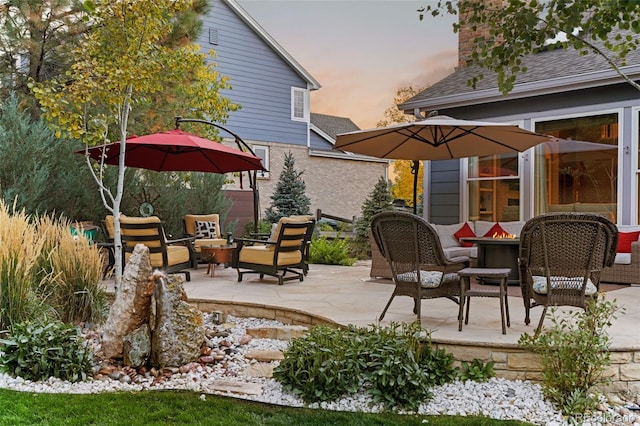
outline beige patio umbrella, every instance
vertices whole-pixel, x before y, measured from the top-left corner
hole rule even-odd
[[[478,121],[460,120],[445,116],[436,115],[420,121],[346,133],[337,135],[334,149],[380,158],[393,159],[413,160],[412,174],[414,172],[414,214],[416,206],[416,189],[419,160],[441,160],[519,152],[524,151],[540,143],[550,140],[550,137],[520,128],[513,124]]]

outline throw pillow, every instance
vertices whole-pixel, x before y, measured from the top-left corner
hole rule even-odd
[[[489,230],[487,233],[485,233],[484,237],[494,238],[496,237],[493,236],[498,235],[508,234],[502,227],[497,221]]]
[[[633,232],[618,232],[618,238],[617,253],[631,253],[631,243],[637,241],[640,237],[640,231]]]
[[[461,238],[470,237],[475,237],[476,235],[467,222],[465,222],[465,223],[459,230],[454,233],[454,235],[456,238],[460,243],[462,247],[472,247],[474,243],[468,242],[464,242],[460,241]]]
[[[208,221],[199,221],[195,220],[195,237],[198,239],[214,239],[218,238],[216,230],[216,222]]]

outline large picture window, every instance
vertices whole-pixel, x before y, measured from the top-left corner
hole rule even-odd
[[[534,213],[573,211],[592,212],[605,215],[615,222],[617,217],[618,125],[618,113],[554,120],[536,123],[535,131],[560,138],[557,144],[542,144],[536,147],[536,166],[534,186],[535,194]]]

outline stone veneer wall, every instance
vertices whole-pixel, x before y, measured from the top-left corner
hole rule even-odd
[[[321,209],[325,213],[349,219],[360,215],[362,205],[369,194],[373,189],[379,177],[387,177],[387,163],[339,159],[314,156],[310,156],[308,148],[295,145],[268,143],[261,142],[257,144],[269,147],[269,178],[258,178],[258,186],[260,198],[260,217],[264,217],[264,212],[271,203],[271,196],[274,192],[284,165],[284,157],[290,151],[295,159],[295,168],[297,172],[303,172],[301,177],[306,185],[306,193],[311,201],[311,213],[315,215],[317,209]],[[226,185],[228,189],[237,189],[237,184]],[[248,185],[245,178],[245,185]]]
[[[494,361],[494,369],[497,377],[513,380],[528,380],[534,382],[540,382],[542,375],[542,368],[539,355],[525,351],[512,344],[499,345],[495,344],[487,344],[480,346],[476,343],[470,343],[432,340],[432,343],[438,348],[443,348],[453,354],[454,358],[458,363],[480,358],[483,362]],[[344,327],[329,319],[297,310],[258,304],[193,299],[188,301],[204,312],[220,311],[227,315],[232,315],[242,317],[255,317],[276,320],[288,325],[303,325],[308,327],[316,325],[326,325],[338,327]],[[601,391],[615,393],[629,393],[636,394],[640,393],[640,349],[623,348],[610,351],[611,364],[607,369],[605,374],[611,380],[611,384],[601,387]]]

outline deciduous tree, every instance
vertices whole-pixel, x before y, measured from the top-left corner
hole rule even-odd
[[[391,174],[393,183],[391,187],[391,192],[394,198],[398,198],[406,200],[413,207],[413,185],[414,179],[411,170],[413,161],[408,160],[394,160],[391,165],[392,170]],[[396,107],[427,88],[421,87],[408,86],[399,88],[396,93],[393,100],[393,105],[385,110],[384,114],[384,118],[377,123],[377,127],[385,127],[394,124],[406,123],[415,121],[415,116],[405,114]],[[424,173],[418,173],[417,193],[418,197],[423,191],[423,177]]]
[[[443,13],[458,14],[459,22],[453,25],[454,32],[459,32],[464,25],[474,30],[483,29],[482,34],[476,37],[472,54],[466,65],[496,72],[499,88],[504,95],[513,89],[518,74],[528,71],[521,63],[524,56],[549,48],[573,48],[584,54],[597,54],[605,58],[610,66],[628,83],[640,91],[640,86],[626,75],[621,69],[629,52],[638,48],[640,41],[640,8],[637,1],[565,0],[441,0],[436,4],[419,9],[420,19],[426,14],[437,16]],[[467,84],[474,86],[485,75],[480,70]],[[565,40],[549,45],[548,41],[556,38],[561,32],[566,36]]]
[[[167,88],[180,88],[184,104],[189,106],[188,115],[223,121],[234,106],[217,92],[227,85],[226,80],[219,77],[211,65],[207,64],[197,45],[187,44],[174,49],[161,43],[172,30],[172,21],[176,14],[187,9],[192,2],[187,0],[123,0],[98,3],[92,11],[93,28],[73,52],[74,63],[64,79],[32,86],[35,96],[42,105],[44,117],[56,128],[58,134],[82,140],[87,146],[110,141],[112,137],[120,141],[119,176],[115,192],[105,186],[101,179],[103,168],[93,169],[105,207],[115,215],[115,239],[116,285],[120,285],[122,270],[122,250],[119,215],[122,198],[126,143],[130,111]],[[88,0],[86,5],[93,6]]]

